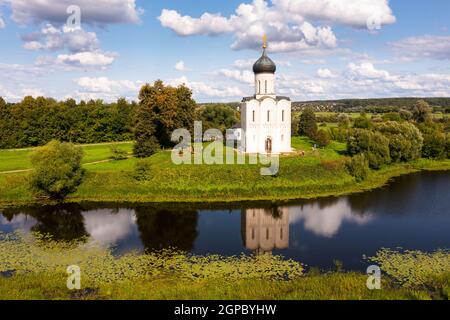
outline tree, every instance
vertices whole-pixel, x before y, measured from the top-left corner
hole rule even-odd
[[[213,104],[205,107],[200,110],[200,120],[202,121],[204,130],[213,129],[218,129],[224,132],[229,129],[238,122],[238,118],[234,109],[226,105],[217,104]]]
[[[426,101],[422,100],[418,100],[414,106],[413,109],[413,117],[416,122],[420,123],[424,122],[429,118],[431,113],[432,113],[432,109],[428,103]]]
[[[354,121],[354,128],[364,129],[368,129],[372,128],[372,124],[366,113],[361,113],[361,115],[357,118]]]
[[[53,199],[62,199],[71,193],[75,192],[77,188],[81,183],[83,178],[84,172],[81,162],[83,157],[83,152],[81,148],[70,143],[61,143],[57,141],[52,141],[45,146],[39,148],[31,155],[31,162],[33,167],[33,171],[31,175],[31,188],[37,192]]]
[[[378,169],[382,167],[382,166],[391,162],[390,152],[389,145],[389,139],[384,136],[378,132],[373,132],[369,130],[363,129],[355,129],[349,132],[347,143],[347,150],[350,155],[355,155],[359,154],[364,153],[367,160],[368,160],[370,168],[374,169]]]
[[[407,122],[399,122],[390,121],[382,123],[376,125],[375,129],[380,132],[389,139],[390,156],[394,162],[406,162],[415,160],[421,157],[423,144],[423,137],[418,128],[411,123]]]
[[[353,156],[347,164],[347,169],[350,175],[351,175],[355,178],[357,182],[361,182],[365,180],[367,177],[369,173],[369,161],[365,155],[364,153]]]
[[[314,138],[315,141],[319,146],[324,147],[330,144],[330,135],[327,131],[320,129],[322,130],[317,131]]]
[[[423,135],[424,141],[422,153],[422,157],[426,158],[437,159],[445,159],[447,156],[447,139],[446,135],[442,132],[438,131]]]
[[[318,130],[316,117],[313,109],[311,108],[306,108],[302,113],[300,117],[299,124],[299,134],[313,138],[317,132],[317,130]]]
[[[192,130],[195,117],[195,102],[192,98],[192,91],[184,85],[177,87],[165,86],[162,81],[158,80],[152,85],[147,84],[142,87],[139,94],[139,104],[136,114],[135,137],[136,142],[135,149],[136,156],[141,157],[146,157],[151,155],[156,151],[159,146],[166,147],[174,146],[171,140],[172,131],[183,128]]]

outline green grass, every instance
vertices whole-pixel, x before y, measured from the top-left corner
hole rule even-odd
[[[292,143],[297,152],[304,151],[305,157],[298,154],[288,155],[280,157],[280,168],[278,176],[261,176],[259,168],[268,166],[247,164],[240,165],[173,165],[170,151],[161,151],[147,160],[151,167],[151,178],[147,181],[137,181],[134,177],[134,170],[138,160],[134,158],[120,161],[114,161],[85,165],[87,172],[84,181],[77,192],[67,197],[68,202],[90,201],[125,202],[212,202],[257,201],[263,200],[278,201],[313,198],[325,196],[335,196],[364,191],[382,186],[393,177],[421,170],[450,170],[450,160],[438,161],[422,160],[407,164],[397,164],[386,167],[378,171],[372,171],[366,181],[358,183],[348,173],[343,163],[343,154],[347,145],[335,142],[322,149],[313,150],[313,144],[309,139],[302,137],[294,137]],[[37,202],[28,188],[28,173],[16,173],[14,174],[0,174],[0,205],[5,207],[32,204]],[[85,146],[88,162],[99,161],[109,157],[109,146]],[[126,144],[121,146],[131,151],[131,144]]]
[[[26,170],[31,168],[30,156],[34,149],[12,149],[10,150],[0,150],[0,172],[20,170]],[[83,163],[88,163],[106,160],[108,160],[111,156],[110,146],[115,145],[121,150],[131,153],[133,146],[133,142],[127,142],[125,143],[111,143],[91,145],[82,145],[85,155],[83,159]]]
[[[366,286],[367,276],[360,273],[337,272],[324,274],[317,271],[305,273],[300,263],[269,255],[232,257],[208,256],[190,256],[173,251],[154,252],[145,255],[131,254],[115,258],[109,249],[92,246],[86,246],[79,242],[66,243],[54,242],[44,237],[23,236],[19,234],[0,236],[0,272],[15,270],[14,276],[7,278],[0,277],[0,299],[72,299],[74,293],[66,288],[67,276],[65,272],[68,265],[76,265],[80,267],[82,289],[93,288],[90,295],[76,297],[84,299],[245,299],[297,300],[316,299],[350,299],[354,300],[373,299],[448,299],[450,291],[450,276],[448,272],[449,253],[443,251],[427,254],[419,252],[407,253],[380,251],[376,258],[387,273],[382,276],[382,290],[368,290]],[[422,280],[404,285],[403,276],[411,274],[413,279]],[[420,268],[419,272],[411,267],[417,264]],[[435,261],[446,261],[439,264]]]

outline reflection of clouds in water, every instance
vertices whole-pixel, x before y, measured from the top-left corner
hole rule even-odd
[[[16,215],[13,217],[11,221],[10,221],[0,213],[0,227],[5,226],[11,227],[12,230],[17,231],[21,231],[27,233],[29,233],[31,229],[37,222],[33,217],[26,215],[22,214]]]
[[[87,213],[83,213],[85,223],[85,227],[92,240],[96,243],[103,246],[109,246],[117,244],[121,240],[127,237],[131,233],[133,232],[133,228],[136,223],[136,218],[133,210],[120,210],[116,213],[111,213],[111,210],[97,210]]]
[[[372,214],[367,214],[363,216],[356,215],[352,210],[346,198],[337,200],[334,204],[329,206],[320,208],[319,203],[310,204],[302,206],[289,207],[290,223],[295,224],[304,221],[305,230],[306,229],[318,235],[326,237],[333,237],[339,230],[344,221],[353,222],[362,225],[369,223],[372,219]]]

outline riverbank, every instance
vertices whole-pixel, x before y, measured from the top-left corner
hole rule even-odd
[[[366,191],[381,187],[395,177],[424,170],[450,170],[450,160],[437,161],[421,160],[406,164],[397,164],[386,167],[378,171],[371,171],[369,176],[363,183],[358,183],[347,172],[344,165],[344,156],[345,144],[334,142],[324,149],[313,151],[311,141],[304,138],[293,138],[293,145],[296,150],[306,150],[305,156],[295,155],[281,157],[279,174],[273,177],[260,175],[261,165],[173,165],[169,152],[161,152],[147,159],[149,167],[148,178],[143,181],[135,180],[135,168],[138,160],[133,158],[125,160],[90,164],[85,165],[87,172],[85,180],[76,192],[67,198],[65,202],[129,202],[134,203],[149,202],[172,203],[211,203],[222,202],[263,201],[281,202],[295,200],[344,195]],[[35,204],[37,201],[28,188],[28,173],[24,172],[4,175],[0,175],[0,207],[18,206]],[[103,158],[90,156],[89,160],[95,159],[99,161]],[[106,152],[103,157],[108,157]]]

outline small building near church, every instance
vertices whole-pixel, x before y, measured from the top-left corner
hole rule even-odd
[[[266,50],[267,48],[266,41],[264,41],[262,56],[256,62],[253,67],[255,78],[255,93],[253,96],[244,98],[241,105],[241,127],[244,135],[241,140],[241,150],[246,153],[253,154],[275,154],[288,153],[292,151],[291,144],[291,101],[289,97],[279,96],[276,93],[276,81],[275,74],[277,69],[275,64],[268,56]]]

